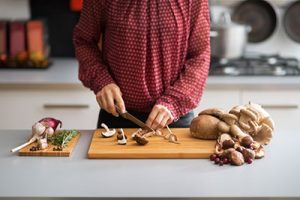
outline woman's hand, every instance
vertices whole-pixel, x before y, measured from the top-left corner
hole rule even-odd
[[[174,118],[170,111],[165,106],[159,105],[155,105],[152,110],[146,122],[147,125],[151,128],[155,130],[158,129],[163,128],[167,125],[168,125],[173,122]]]
[[[96,96],[97,101],[101,108],[105,110],[115,116],[119,116],[118,112],[116,111],[115,104],[120,108],[122,112],[125,112],[125,106],[124,102],[122,98],[122,94],[119,87],[116,84],[112,83],[113,84],[109,84],[102,88],[102,90],[97,93]]]

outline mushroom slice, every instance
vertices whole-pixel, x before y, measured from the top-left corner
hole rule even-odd
[[[110,130],[106,124],[102,123],[101,126],[102,127],[105,129],[105,132],[101,132],[102,137],[107,138],[112,137],[116,132],[116,130],[114,129]]]
[[[217,108],[208,108],[210,109],[206,109],[202,111],[198,114],[198,116],[203,115],[210,115],[215,117],[219,119],[220,119],[222,115],[226,113],[224,110]]]
[[[253,136],[253,139],[262,145],[268,145],[271,140],[273,135],[272,131],[273,132],[271,128],[267,125],[262,123],[261,128],[256,135]]]
[[[117,137],[118,141],[117,139],[118,144],[122,145],[126,145],[127,143],[127,137],[124,133],[123,129],[122,128],[118,130],[118,133]]]
[[[137,133],[135,134],[133,139],[138,143],[136,144],[142,145],[146,145],[149,141],[150,140],[146,140],[148,139],[138,133]]]

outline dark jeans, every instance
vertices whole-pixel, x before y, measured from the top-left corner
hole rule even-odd
[[[101,123],[105,123],[108,127],[113,128],[138,128],[138,126],[130,121],[121,117],[115,117],[104,110],[100,110],[97,126],[99,128],[101,128]],[[194,117],[194,113],[193,112],[189,112],[189,113],[183,116],[176,121],[169,125],[170,128],[182,128],[189,127],[191,122]],[[139,119],[144,122],[147,120],[150,113],[141,112],[133,111],[127,111],[131,114]]]

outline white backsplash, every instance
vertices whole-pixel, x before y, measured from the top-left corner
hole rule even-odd
[[[17,20],[22,20],[29,19],[30,17],[29,0],[0,0],[0,19]]]

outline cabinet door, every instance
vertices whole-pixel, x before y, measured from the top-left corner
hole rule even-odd
[[[271,116],[275,122],[276,129],[287,130],[296,128],[299,129],[300,125],[299,121],[300,117],[300,91],[296,90],[292,90],[286,91],[287,90],[267,91],[262,90],[260,91],[244,91],[242,95],[243,103],[247,103],[250,101],[256,103],[261,104]]]
[[[30,89],[25,90],[0,90],[0,129],[30,129],[33,123],[44,117],[52,117],[60,119],[63,123],[63,128],[68,129],[95,129],[99,111],[99,107],[95,99],[95,95],[91,92],[87,90],[71,90],[63,89],[59,90],[49,89],[45,90]]]
[[[194,111],[196,116],[200,111],[201,111],[208,108],[220,108],[225,110],[226,111],[230,110],[232,107],[240,104],[240,92],[237,90],[215,90],[209,89],[211,90],[205,90],[203,94],[202,98],[197,108]]]

